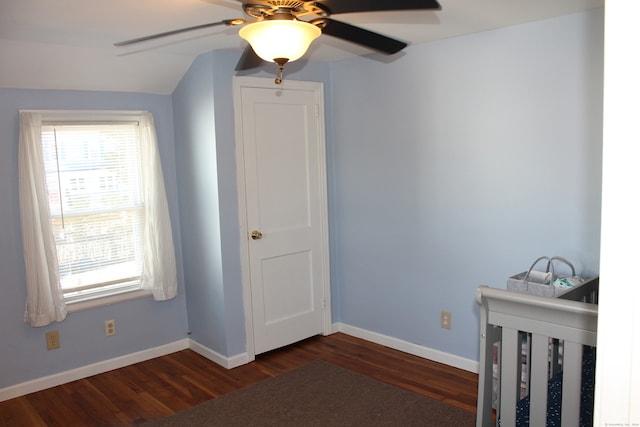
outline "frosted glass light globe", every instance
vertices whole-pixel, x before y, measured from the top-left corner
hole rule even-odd
[[[321,35],[321,31],[317,26],[303,21],[293,20],[266,20],[250,24],[240,29],[239,36],[248,41],[257,55],[264,60],[268,62],[275,62],[275,58],[283,58],[288,60],[288,62],[295,61],[304,55],[312,41]]]

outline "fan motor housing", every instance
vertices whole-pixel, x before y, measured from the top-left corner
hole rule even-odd
[[[264,19],[276,15],[278,11],[285,10],[296,18],[301,16],[310,15],[315,15],[323,17],[328,17],[330,13],[326,7],[314,1],[280,0],[255,0],[250,3],[243,3],[243,10],[248,15],[258,19]]]

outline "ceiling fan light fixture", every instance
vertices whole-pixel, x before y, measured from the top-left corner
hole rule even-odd
[[[268,62],[275,62],[276,58],[287,59],[289,63],[296,60],[304,55],[313,40],[320,36],[321,30],[316,26],[307,22],[296,20],[286,20],[277,19],[261,21],[247,25],[240,29],[239,35],[248,42],[259,57]]]

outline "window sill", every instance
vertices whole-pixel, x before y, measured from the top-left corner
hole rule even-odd
[[[106,296],[101,296],[68,302],[67,303],[67,310],[69,313],[81,311],[113,304],[130,300],[146,297],[152,295],[152,291],[148,290],[135,290]]]

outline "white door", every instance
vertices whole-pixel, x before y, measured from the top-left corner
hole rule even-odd
[[[322,333],[328,333],[330,329],[328,240],[322,83],[286,81],[277,86],[269,79],[238,77],[234,79],[241,228],[243,235],[243,266],[245,286],[245,311],[247,322],[248,353],[250,357]]]

